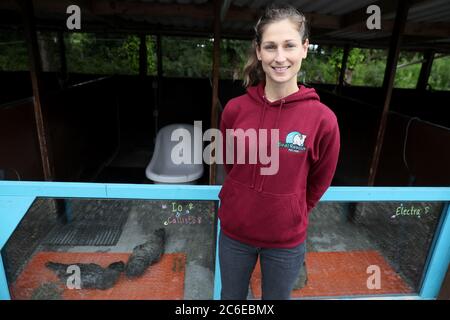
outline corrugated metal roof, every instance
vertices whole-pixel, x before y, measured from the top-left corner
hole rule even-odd
[[[290,1],[276,1],[277,4],[286,3],[294,6],[306,14],[315,14],[340,18],[344,15],[351,15],[359,10],[364,12],[368,5],[380,3],[372,0],[317,0],[313,1],[307,0],[292,0]],[[389,44],[390,31],[383,28],[383,20],[394,20],[396,12],[389,13],[383,11],[383,7],[381,7],[382,23],[382,30],[376,31],[370,31],[361,26],[343,30],[330,30],[326,32],[321,31],[315,34],[314,26],[312,26],[311,39],[319,41],[323,40],[332,41],[333,37],[340,40],[347,40],[353,43],[356,41],[368,41],[375,39],[379,43],[381,39],[385,39],[385,43]],[[450,22],[450,0],[428,0],[426,1],[418,1],[409,9],[408,16],[408,23],[425,23],[429,24]],[[230,4],[242,8],[249,8],[261,10],[274,1],[263,0],[259,1],[251,0],[233,0]],[[238,22],[224,22],[224,29],[236,30],[240,28],[243,30],[247,30],[252,33],[252,24],[238,24]],[[445,39],[439,43],[446,43]],[[425,37],[423,43],[427,44]],[[362,25],[366,21],[360,21]]]
[[[268,5],[275,2],[277,4],[289,4],[304,12],[313,13],[339,15],[345,14],[352,11],[368,5],[375,2],[372,0],[361,0],[357,1],[353,0],[317,0],[313,1],[309,0],[288,0],[280,1],[262,0],[258,1],[252,0],[235,0],[230,3],[240,7],[249,7],[255,9],[263,9]]]
[[[66,18],[66,13],[60,8],[69,3],[78,4],[84,9],[85,27],[100,25],[106,26],[106,30],[112,30],[118,25],[127,30],[138,30],[142,28],[153,32],[158,31],[161,26],[161,32],[168,32],[172,27],[175,33],[183,29],[183,34],[191,33],[209,35],[213,32],[213,0],[96,0],[93,4],[101,3],[100,8],[100,13],[92,12],[82,6],[86,3],[80,0],[34,0],[35,10],[38,21],[52,21],[59,26]],[[284,0],[280,1],[262,0],[231,0],[229,10],[222,24],[222,37],[252,38],[253,34],[253,27],[260,12],[268,5],[272,3],[283,4],[290,4],[312,17],[311,38],[317,41],[333,42],[333,40],[346,41],[353,44],[360,42],[367,46],[376,42],[376,46],[387,46],[396,12],[385,12],[386,8],[381,8],[382,20],[382,30],[373,32],[366,29],[365,24],[365,10],[368,5],[381,2],[372,0]],[[412,24],[404,38],[404,43],[408,45],[408,37],[412,37],[414,44],[429,46],[430,43],[450,52],[450,46],[446,32],[450,33],[450,0],[414,0],[415,4],[410,8],[407,23]],[[8,18],[8,11],[2,11],[9,6],[14,7],[15,0],[0,0],[0,26],[2,17]],[[337,29],[343,22],[344,15],[353,16],[362,19],[346,26],[343,30]],[[58,9],[50,11],[52,1]],[[170,12],[170,5],[174,6],[173,17]],[[163,10],[161,15],[156,14],[156,10]],[[139,5],[145,6],[141,13]],[[133,8],[127,11],[128,4]],[[186,10],[181,6],[186,5]]]
[[[416,22],[424,22],[428,21],[437,22],[450,22],[450,1],[446,0],[437,0],[430,3],[424,3],[423,5],[419,5],[410,9],[408,17],[408,20]]]

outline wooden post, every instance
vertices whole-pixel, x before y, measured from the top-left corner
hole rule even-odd
[[[400,47],[401,40],[407,19],[409,5],[407,0],[399,0],[393,30],[390,41],[387,63],[385,71],[382,90],[383,90],[384,104],[379,126],[374,153],[373,154],[371,165],[369,173],[368,186],[373,186],[374,184],[379,162],[381,151],[383,144],[387,121],[392,93]]]
[[[212,78],[212,95],[211,118],[211,128],[218,128],[218,107],[219,99],[218,95],[219,83],[220,53],[221,31],[221,16],[222,0],[214,0],[214,32],[213,55]],[[209,185],[214,185],[216,180],[216,164],[212,163],[210,167]]]
[[[66,56],[66,50],[63,31],[58,31],[57,35],[58,37],[59,50],[60,64],[60,74],[63,84],[64,88],[68,79],[67,63]]]
[[[156,42],[157,64],[157,76],[158,78],[162,78],[163,74],[162,52],[161,36],[159,33],[156,37]]]
[[[139,74],[140,76],[145,78],[147,74],[147,70],[148,66],[147,61],[147,52],[146,39],[146,35],[142,34],[138,37],[140,38],[139,55]]]
[[[161,105],[162,99],[162,83],[163,73],[162,50],[162,45],[161,36],[159,33],[156,37],[156,44],[157,66],[157,75],[156,80],[153,81],[153,86],[155,98],[153,103],[155,104],[153,113],[154,119],[155,133],[154,138],[154,142],[156,142],[156,138],[158,129],[158,118],[159,112],[158,110]]]
[[[338,88],[338,93],[340,93],[344,83],[346,68],[347,70],[347,63],[349,55],[350,49],[349,45],[348,44],[344,46],[343,56],[342,60],[340,73],[339,77]]]
[[[34,101],[34,110],[36,122],[41,158],[43,167],[44,179],[47,181],[54,181],[54,169],[51,157],[50,143],[46,121],[43,110],[43,95],[42,72],[42,68],[36,30],[35,25],[33,3],[31,0],[16,0],[20,7],[23,17],[24,30],[28,49],[30,72]]]
[[[424,61],[421,68],[416,88],[418,90],[425,90],[427,86],[429,77],[431,72],[433,62],[435,53],[434,50],[429,50],[424,53]]]

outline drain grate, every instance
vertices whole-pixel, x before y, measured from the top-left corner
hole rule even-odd
[[[74,220],[63,226],[59,226],[50,233],[43,244],[66,246],[70,245],[75,246],[111,246],[116,245],[121,235],[123,227],[128,217],[128,208],[116,204],[113,206],[109,203],[105,201],[101,202],[99,201],[94,204],[89,204],[88,210],[82,206],[74,207],[74,212],[81,210],[85,213],[75,215]]]

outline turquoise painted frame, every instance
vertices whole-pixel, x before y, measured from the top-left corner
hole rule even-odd
[[[38,197],[63,198],[137,199],[205,200],[219,200],[218,196],[221,185],[149,185],[84,183],[54,182],[24,182],[0,181],[0,251],[33,202]],[[388,296],[374,296],[365,298],[414,299],[435,299],[438,294],[450,261],[450,198],[450,187],[330,187],[320,200],[329,202],[372,201],[438,201],[447,203],[441,218],[439,227],[435,234],[433,246],[429,253],[429,257],[421,289],[418,296],[404,296],[400,295]],[[2,259],[0,254],[0,299],[10,299],[9,292]],[[220,299],[221,282],[217,251],[218,241],[216,241],[216,265],[214,283],[214,299]],[[218,221],[217,229],[218,233],[220,229],[220,221]],[[341,298],[359,298],[357,297],[337,297]]]

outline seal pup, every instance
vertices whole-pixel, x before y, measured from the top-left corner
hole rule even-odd
[[[120,275],[124,271],[125,267],[124,262],[120,261],[112,263],[106,268],[105,268],[93,263],[86,264],[82,263],[65,264],[49,261],[44,265],[49,269],[55,272],[59,279],[66,284],[69,277],[74,275],[67,272],[69,266],[78,266],[80,270],[80,285],[81,289],[98,289],[105,290],[114,286]]]
[[[148,240],[144,243],[135,247],[126,265],[125,269],[125,273],[128,278],[133,278],[141,276],[146,270],[149,266],[157,262],[161,257],[164,251],[164,247],[166,238],[165,228],[161,228],[154,231],[150,236]]]

